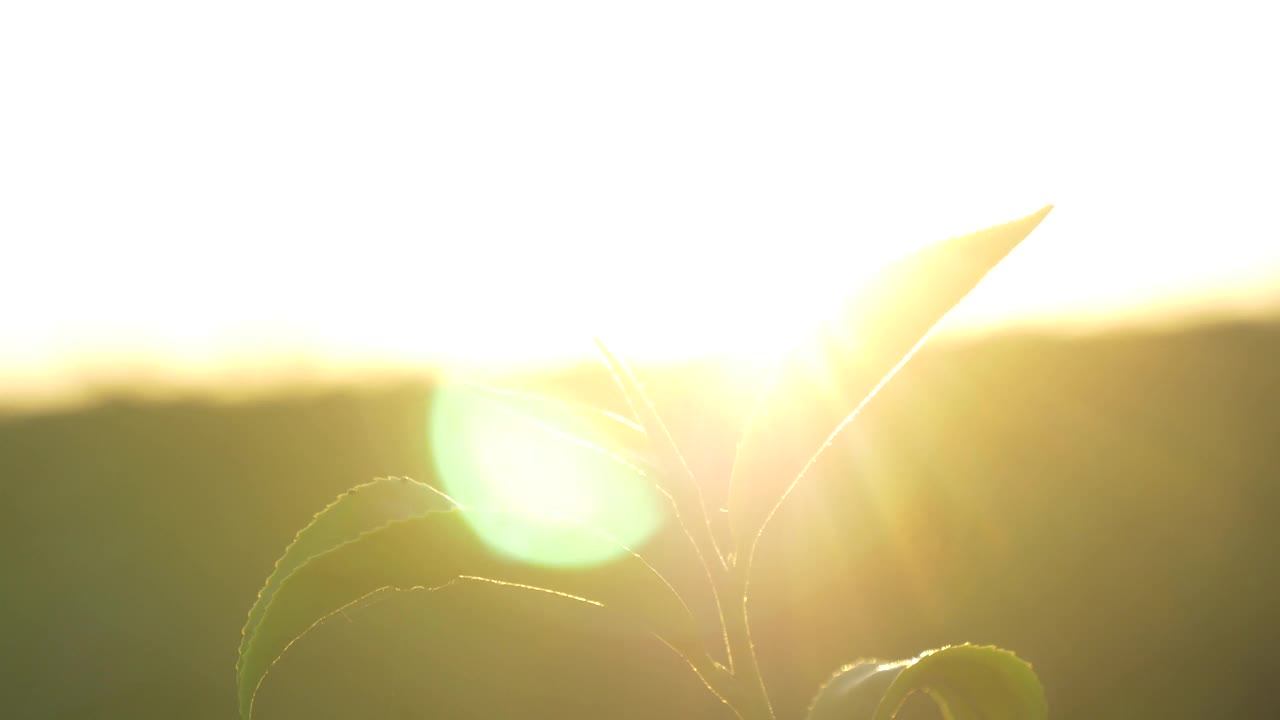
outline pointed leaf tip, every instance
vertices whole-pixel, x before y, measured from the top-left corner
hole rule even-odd
[[[748,557],[761,529],[786,494],[847,419],[857,412],[911,355],[938,322],[1041,222],[1054,206],[1047,205],[1036,212],[1016,220],[929,246],[886,267],[863,285],[820,331],[790,352],[780,364],[747,423],[732,472],[729,496],[730,521],[739,555]]]

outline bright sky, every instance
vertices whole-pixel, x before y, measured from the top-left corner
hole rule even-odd
[[[16,0],[0,10],[0,396],[141,367],[194,376],[273,364],[316,371],[368,362],[460,365],[551,360],[592,354],[591,332],[640,359],[771,346],[794,318],[842,294],[871,268],[915,246],[1025,215],[1050,202],[1058,208],[952,318],[952,329],[1260,307],[1280,300],[1280,239],[1275,210],[1280,191],[1280,111],[1273,92],[1280,51],[1265,3],[1026,3],[576,2],[57,2]]]

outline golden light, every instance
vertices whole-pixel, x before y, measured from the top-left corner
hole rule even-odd
[[[122,12],[93,11],[76,23],[37,8],[0,42],[28,71],[3,76],[11,106],[0,141],[6,273],[0,295],[0,390],[7,399],[74,385],[110,356],[178,380],[297,377],[299,357],[316,376],[395,368],[525,366],[591,359],[590,334],[604,336],[632,361],[679,360],[713,352],[766,360],[875,267],[917,246],[1015,218],[1050,201],[1059,208],[1034,241],[1014,254],[948,324],[955,331],[1019,322],[1057,328],[1073,322],[1276,308],[1280,253],[1268,207],[1276,192],[1276,110],[1258,92],[1275,49],[1265,36],[1213,45],[1262,28],[1243,26],[1215,36],[1210,18],[1169,10],[1149,33],[1150,15],[1117,10],[1101,22],[1082,7],[1060,12],[981,3],[954,10],[931,8],[927,24],[905,7],[775,13],[764,8],[659,3],[639,12],[585,7],[404,7],[391,22],[283,3],[240,23],[234,7],[154,33]],[[1130,47],[1136,33],[1146,43],[1141,67]],[[1182,37],[1198,37],[1199,53],[1187,53]]]
[[[517,513],[510,516],[490,514],[464,516],[480,538],[497,552],[519,560],[550,566],[589,566],[618,558],[630,548],[638,548],[667,520],[667,513],[650,480],[620,458],[586,450],[571,438],[590,438],[601,431],[586,418],[542,417],[535,411],[519,411],[495,397],[461,386],[443,386],[432,395],[429,429],[435,467],[444,491],[462,505]],[[609,536],[597,542],[583,542],[583,532],[566,532],[560,521],[586,525]]]

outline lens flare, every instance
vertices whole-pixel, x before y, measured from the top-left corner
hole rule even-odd
[[[527,416],[461,387],[444,385],[437,390],[431,403],[429,430],[436,470],[445,492],[463,505],[516,512],[528,519],[496,519],[496,514],[468,519],[480,539],[496,551],[522,561],[546,566],[577,567],[602,564],[620,556],[628,548],[639,548],[661,525],[664,519],[660,502],[649,480],[633,468],[606,454],[590,451],[565,436],[592,436],[588,427],[563,427],[563,420]],[[582,533],[565,533],[557,520],[568,520],[588,524],[617,541],[584,542]]]

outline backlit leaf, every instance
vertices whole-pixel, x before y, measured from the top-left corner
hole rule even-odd
[[[383,588],[441,587],[460,578],[488,580],[561,595],[590,609],[615,613],[657,635],[698,669],[707,667],[699,636],[687,607],[666,581],[638,556],[628,551],[621,559],[595,568],[570,570],[534,566],[500,555],[478,540],[465,515],[500,515],[516,520],[512,513],[459,508],[392,522],[308,559],[280,582],[247,640],[238,671],[241,717],[250,718],[254,696],[267,671],[291,643],[321,621],[355,601]],[[536,522],[542,525],[530,538],[531,542],[613,543],[591,528],[567,521],[521,518],[522,523]],[[484,518],[500,522],[502,518]]]
[[[1010,652],[993,647],[961,645],[928,652],[914,659],[893,663],[862,661],[839,671],[820,691],[809,709],[808,720],[892,720],[912,693],[924,693],[935,703],[946,720],[1044,720],[1048,714],[1044,692],[1031,666]]]
[[[747,423],[732,472],[728,509],[738,555],[749,554],[759,533],[779,503],[843,425],[913,353],[937,322],[1034,228],[1052,208],[1048,207],[1024,218],[927,247],[884,268],[852,297],[839,314],[809,341],[794,349],[780,364]]]
[[[283,581],[310,558],[356,538],[363,533],[383,526],[390,522],[423,515],[431,511],[451,509],[455,505],[449,498],[427,485],[410,479],[393,477],[378,479],[351,489],[314,516],[313,520],[297,534],[275,566],[250,611],[242,633],[237,666],[238,672],[249,641],[262,617],[263,613]]]

